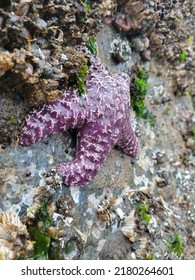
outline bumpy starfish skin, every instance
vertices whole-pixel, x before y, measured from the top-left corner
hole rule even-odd
[[[89,74],[86,80],[87,93],[82,96],[82,103],[76,91],[77,90],[68,91],[61,95],[59,99],[49,104],[44,104],[41,109],[36,109],[30,112],[23,124],[20,140],[20,145],[30,145],[48,136],[53,135],[65,130],[77,128],[77,135],[76,158],[71,162],[67,162],[57,165],[57,173],[62,176],[63,180],[66,185],[77,185],[82,186],[89,182],[96,174],[112,148],[116,145],[125,153],[135,157],[138,151],[138,143],[131,126],[129,108],[130,104],[129,83],[129,75],[122,73],[115,74],[111,77],[97,59],[91,58],[91,65],[92,74]]]

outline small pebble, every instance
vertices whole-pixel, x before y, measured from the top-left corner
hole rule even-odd
[[[150,61],[151,59],[151,53],[150,49],[146,49],[148,50],[145,50],[140,53],[141,57],[144,61]]]
[[[36,21],[36,25],[41,29],[45,29],[47,27],[47,23],[42,19],[37,19]]]
[[[195,147],[195,142],[192,138],[188,138],[186,142],[186,147],[190,149],[194,149]]]

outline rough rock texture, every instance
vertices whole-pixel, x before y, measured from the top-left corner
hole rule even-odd
[[[1,143],[2,147],[6,147],[9,144],[17,140],[18,135],[21,129],[22,119],[24,115],[25,109],[25,107],[22,101],[24,99],[19,95],[17,95],[13,93],[6,93],[0,90],[0,100],[1,105],[0,116],[0,145]]]
[[[107,239],[102,250],[100,255],[100,259],[105,260],[123,260],[127,259],[127,255],[131,253],[130,247],[131,247],[130,243],[127,238],[126,239],[121,230],[110,235]]]
[[[133,65],[138,64],[149,73],[148,90],[145,99],[145,106],[157,117],[152,127],[147,120],[140,119],[131,111],[132,125],[139,139],[140,151],[139,159],[135,160],[116,149],[112,150],[103,164],[101,169],[91,182],[85,188],[73,187],[69,188],[63,185],[60,177],[56,175],[54,167],[60,162],[72,161],[75,156],[75,141],[72,133],[60,133],[45,140],[28,147],[20,147],[17,141],[8,146],[0,148],[0,183],[1,187],[0,198],[0,207],[3,212],[10,210],[19,215],[22,220],[26,219],[29,228],[35,217],[36,205],[45,199],[57,205],[51,216],[52,224],[54,228],[49,246],[48,259],[99,259],[104,257],[105,249],[116,232],[122,232],[125,237],[125,243],[120,244],[110,251],[109,258],[114,258],[113,251],[118,257],[123,251],[125,259],[195,259],[195,191],[194,187],[195,183],[194,133],[195,121],[194,106],[195,100],[193,80],[194,54],[194,2],[189,0],[183,1],[153,0],[155,1],[137,1],[135,2],[150,5],[150,9],[156,13],[155,22],[138,21],[138,30],[121,31],[111,24],[104,27],[97,37],[100,59],[112,73],[124,71],[129,74]],[[178,234],[182,243],[178,251],[170,248],[170,241]],[[151,61],[145,61],[141,56],[141,51],[151,49]],[[124,57],[124,62],[113,60],[113,47],[118,40],[115,56]],[[146,33],[142,33],[140,23],[145,26]],[[127,36],[129,41],[127,52],[124,46],[127,41]],[[133,3],[134,1],[120,1],[122,6],[125,2]],[[6,256],[10,256],[13,252],[6,251]],[[117,12],[125,12],[118,7]],[[41,192],[41,197],[37,196],[37,191]],[[36,221],[39,226],[43,223]],[[25,257],[29,256],[28,250]],[[150,33],[150,23],[152,28]],[[186,55],[181,50],[186,51]]]
[[[75,47],[83,43],[87,44],[90,38],[96,35],[97,32],[102,24],[102,18],[107,15],[111,15],[116,6],[115,1],[91,1],[89,6],[87,1],[74,0],[61,1],[14,1],[3,1],[0,5],[0,87],[6,94],[10,95],[10,90],[18,100],[18,96],[23,96],[23,101],[18,107],[19,114],[15,114],[16,122],[9,121],[7,126],[8,134],[2,123],[3,129],[0,128],[0,135],[1,143],[5,145],[9,144],[14,141],[15,136],[10,138],[10,132],[18,130],[20,121],[24,117],[25,113],[20,108],[24,105],[28,111],[32,107],[57,99],[68,87],[74,85],[77,81],[77,74],[83,63],[84,58],[83,54]],[[9,117],[5,111],[1,112],[2,119]],[[9,107],[7,111],[12,111],[12,106]],[[1,101],[1,92],[0,94],[0,103]]]
[[[6,1],[5,5],[0,5],[0,77],[1,87],[8,91],[12,88],[12,91],[19,92],[23,95],[27,105],[31,107],[55,99],[65,90],[68,83],[74,83],[76,78],[75,74],[82,64],[83,58],[80,52],[76,51],[75,46],[87,41],[91,37],[95,36],[101,23],[102,11],[98,3],[94,3],[94,9],[88,9],[85,2],[79,0],[57,1],[42,1]]]

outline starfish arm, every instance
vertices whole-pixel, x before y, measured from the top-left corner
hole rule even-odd
[[[25,120],[23,124],[21,133],[20,138],[20,145],[30,145],[41,140],[42,139],[48,136],[57,134],[60,131],[65,131],[69,129],[78,127],[82,125],[86,117],[86,110],[82,106],[80,101],[76,94],[72,92],[66,92],[57,100],[52,102],[48,104],[44,104],[41,108],[35,109],[29,113]]]
[[[115,134],[111,133],[110,125],[104,126],[103,124],[95,122],[97,123],[89,123],[83,128],[78,131],[77,140],[76,158],[73,162],[67,163],[63,163],[57,166],[57,170],[58,174],[62,177],[65,184],[69,186],[74,185],[82,186],[89,182],[96,174],[105,160],[108,154],[115,144],[117,140],[117,133]]]
[[[137,137],[136,137],[134,132],[131,126],[130,120],[128,121],[126,121],[122,131],[122,133],[118,142],[117,143],[118,148],[128,155],[135,157],[138,153],[138,149],[139,150]]]

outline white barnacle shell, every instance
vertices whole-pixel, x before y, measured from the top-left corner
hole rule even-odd
[[[118,209],[117,207],[116,212],[122,221],[123,217],[124,219],[124,214],[122,210],[119,208]]]
[[[0,214],[0,225],[1,229],[6,229],[10,231],[11,232],[12,230],[12,235],[14,232],[20,235],[24,235],[27,234],[27,230],[25,225],[23,225],[18,216],[14,214],[11,212],[4,212]]]
[[[121,229],[121,230],[126,237],[130,239],[130,241],[134,242],[135,228],[135,209],[133,209],[128,216],[124,217],[124,224],[122,228]]]
[[[80,192],[80,190],[78,186],[72,186],[71,189],[71,194],[73,199],[76,204],[78,204],[79,200]]]
[[[27,240],[28,234],[26,226],[21,222],[18,216],[11,212],[4,212],[0,214],[0,259],[5,260],[18,259],[20,255],[21,251],[31,251],[33,246],[31,242]]]

